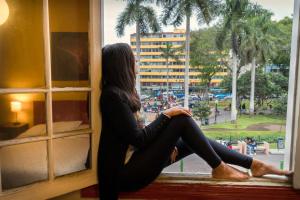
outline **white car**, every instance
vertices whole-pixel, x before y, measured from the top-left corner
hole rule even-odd
[[[142,100],[144,100],[150,97],[149,95],[141,95],[140,98]]]

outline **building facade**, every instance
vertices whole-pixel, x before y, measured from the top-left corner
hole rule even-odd
[[[141,51],[140,56],[140,72],[141,90],[155,89],[160,90],[165,90],[167,86],[167,71],[169,71],[169,76],[168,80],[169,84],[169,89],[174,90],[184,90],[184,80],[185,58],[184,52],[178,56],[178,60],[174,60],[170,59],[168,69],[166,60],[161,56],[162,52],[161,52],[160,48],[165,48],[167,43],[172,44],[172,48],[179,48],[184,47],[185,43],[185,30],[181,29],[176,29],[172,32],[149,33],[141,36],[141,43],[140,47]],[[198,72],[190,66],[189,73],[189,83],[190,89],[197,85],[200,81],[197,75],[201,72]],[[136,34],[131,34],[130,39],[131,46],[136,56]],[[215,78],[212,81],[212,86],[218,85],[221,81],[224,74],[217,74]]]

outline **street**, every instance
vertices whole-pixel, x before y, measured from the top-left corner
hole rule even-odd
[[[194,172],[201,173],[210,173],[211,169],[207,163],[201,158],[196,155],[197,154],[193,154],[183,159],[183,172],[191,172],[196,173]],[[258,159],[273,165],[277,167],[278,168],[280,168],[280,161],[284,161],[284,155],[282,154],[271,154],[267,155],[263,154],[259,154],[254,156],[254,158]],[[177,162],[167,167],[162,171],[164,172],[180,172],[180,162]],[[244,169],[239,167],[238,167],[240,169]]]

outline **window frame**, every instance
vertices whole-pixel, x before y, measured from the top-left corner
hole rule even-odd
[[[292,42],[290,72],[289,77],[290,75],[290,81],[289,86],[292,91],[289,95],[288,104],[288,113],[291,112],[290,116],[294,117],[288,121],[291,125],[291,133],[292,133],[290,141],[291,154],[290,157],[291,168],[290,169],[294,171],[293,184],[294,189],[300,189],[300,132],[300,89],[300,69],[299,71],[300,61],[299,57],[300,55],[300,0],[295,0],[294,5],[294,14],[293,27]],[[293,86],[292,84],[293,81]]]
[[[77,190],[97,183],[97,154],[99,142],[101,126],[101,117],[99,111],[99,103],[100,90],[99,85],[101,78],[101,49],[103,38],[102,30],[103,28],[102,18],[103,20],[102,4],[102,0],[89,0],[89,33],[90,87],[84,87],[80,88],[76,87],[60,88],[52,88],[51,75],[51,61],[49,11],[49,0],[43,0],[43,28],[44,46],[46,85],[46,89],[35,89],[31,88],[17,89],[12,88],[8,89],[1,89],[0,94],[13,93],[32,93],[36,92],[47,95],[46,96],[47,129],[48,135],[34,138],[27,138],[16,140],[5,141],[1,142],[2,146],[24,143],[31,141],[47,141],[48,163],[48,180],[43,181],[12,189],[6,191],[2,191],[2,187],[0,187],[0,198],[4,200],[9,199],[47,199]],[[90,160],[91,164],[91,168],[83,171],[76,172],[59,177],[54,177],[53,139],[58,137],[52,135],[53,130],[52,123],[52,92],[68,92],[70,91],[75,92],[90,92],[91,110],[91,129],[86,133],[90,133],[91,145],[91,156]],[[1,172],[0,174],[0,184],[1,186]],[[91,73],[93,72],[100,72],[98,73]]]

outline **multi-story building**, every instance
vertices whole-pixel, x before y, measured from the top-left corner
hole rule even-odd
[[[174,32],[149,33],[141,36],[141,40],[140,67],[140,74],[141,88],[142,90],[149,89],[166,89],[167,81],[167,69],[169,72],[169,76],[168,80],[169,84],[169,88],[172,90],[184,90],[184,78],[185,60],[185,56],[183,52],[180,56],[177,61],[170,58],[168,70],[166,60],[161,56],[162,53],[160,48],[164,48],[167,43],[172,44],[173,48],[183,47],[185,43],[185,30],[181,29],[175,29]],[[190,66],[189,73],[189,85],[191,88],[201,81],[199,79],[197,76],[200,73],[191,67]],[[212,85],[214,86],[221,82],[222,78],[226,73],[219,73],[212,79]],[[136,56],[136,34],[131,34],[130,38],[131,46]]]

